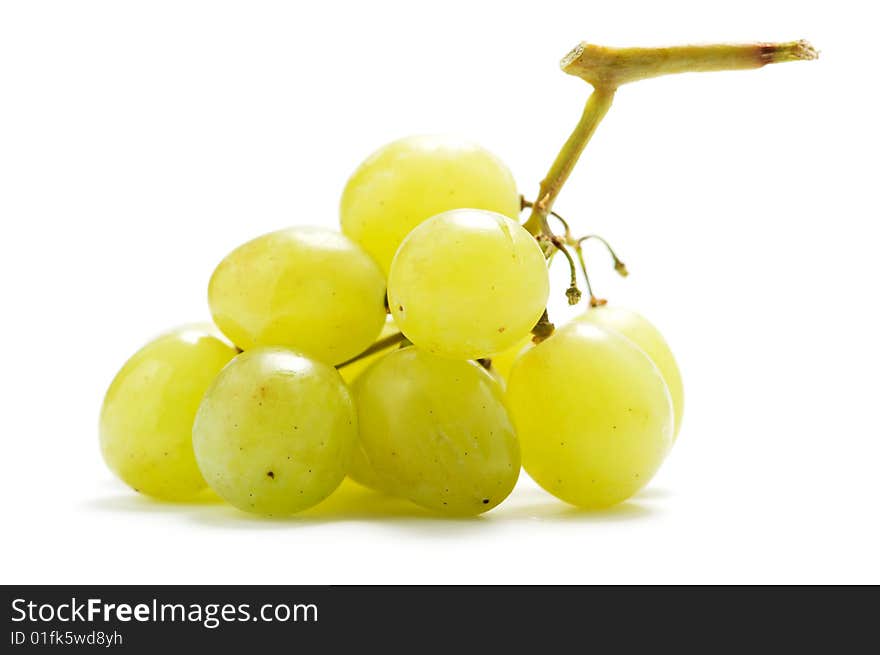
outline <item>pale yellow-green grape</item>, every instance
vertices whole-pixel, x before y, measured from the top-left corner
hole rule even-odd
[[[678,435],[682,419],[684,404],[684,395],[682,379],[675,358],[666,341],[654,325],[637,313],[620,307],[606,305],[590,309],[575,320],[586,321],[618,332],[635,343],[654,361],[664,378],[669,389],[674,409],[675,419],[674,440]]]
[[[501,352],[491,355],[491,368],[493,372],[497,374],[502,381],[506,382],[509,377],[510,372],[515,362],[525,351],[533,346],[532,341],[533,334],[529,333],[511,347]]]
[[[196,464],[191,437],[194,418],[203,394],[219,371],[236,355],[236,349],[221,339],[213,327],[191,326],[173,331],[149,343],[131,357],[117,374],[106,394],[100,415],[100,444],[105,461],[114,473],[135,490],[151,496],[167,500],[190,500],[206,488],[206,484]]]
[[[512,347],[530,332],[544,311],[549,292],[549,284],[546,261],[534,237],[514,221],[497,213],[463,208],[437,215],[419,225],[403,241],[393,261],[388,286],[389,305],[397,324],[410,341],[423,350],[444,356],[462,359],[478,359]]]
[[[244,352],[226,367],[207,391],[198,411],[193,429],[193,445],[198,464],[207,482],[221,497],[242,510],[267,515],[287,515],[317,504],[337,488],[345,476],[357,438],[356,414],[349,391],[336,369],[283,348],[261,347]]]
[[[266,234],[242,245],[227,256],[214,271],[209,284],[209,303],[215,321],[224,334],[242,349],[273,345],[289,347],[330,364],[340,363],[356,355],[371,344],[380,330],[386,315],[384,307],[385,281],[381,270],[365,251],[342,234],[321,228],[300,226]]]
[[[440,358],[412,346],[388,353],[361,374],[353,385],[361,442],[374,469],[383,481],[388,481],[394,492],[432,510],[453,515],[474,515],[495,507],[512,491],[518,477],[520,466],[519,444],[505,408],[500,384],[476,362]]]
[[[363,450],[359,439],[358,444],[353,454],[348,474],[354,480],[360,484],[379,491],[390,492],[388,485],[383,483],[372,467]],[[351,385],[355,379],[375,361],[389,351],[399,347],[399,343],[390,345],[385,349],[364,357],[344,366],[339,369],[340,374],[347,384]],[[399,331],[391,317],[389,315],[377,340],[393,335]]]
[[[393,494],[394,492],[390,485],[384,482],[380,476],[376,473],[365,452],[359,439],[349,465],[348,476],[357,483],[374,490],[386,493]]]
[[[390,143],[373,154],[356,170],[345,187],[341,202],[341,223],[343,232],[363,246],[387,272],[397,248],[406,235],[422,221],[444,211],[461,208],[488,209],[517,219],[520,211],[520,200],[513,177],[504,163],[483,148],[464,140],[448,136],[413,136]]]
[[[512,369],[508,383],[506,401],[523,448],[523,465],[532,478],[549,492],[574,505],[590,508],[606,507],[627,499],[644,486],[659,468],[672,442],[674,420],[671,399],[665,382],[656,366],[638,346],[618,333],[582,322],[575,322],[559,330],[551,337],[522,355]]]

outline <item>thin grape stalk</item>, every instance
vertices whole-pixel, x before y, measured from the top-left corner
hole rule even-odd
[[[570,267],[570,283],[565,292],[570,304],[577,304],[583,295],[578,285],[578,269],[583,278],[591,307],[603,306],[607,302],[594,294],[590,281],[583,249],[586,242],[592,239],[602,244],[610,255],[616,272],[626,278],[629,270],[608,242],[599,235],[574,236],[568,222],[553,210],[554,203],[599,124],[609,110],[619,87],[632,82],[670,74],[755,69],[768,64],[812,60],[818,57],[818,51],[806,40],[789,42],[769,43],[692,45],[654,48],[614,48],[581,43],[568,53],[559,64],[564,72],[579,77],[593,86],[593,92],[588,98],[580,119],[540,184],[537,200],[532,202],[520,197],[521,209],[530,209],[530,214],[522,226],[534,235],[549,261],[555,253],[562,253]],[[553,334],[555,328],[545,311],[532,330],[534,343],[539,343]],[[549,221],[551,217],[559,221],[565,230],[560,236],[551,229]],[[340,365],[344,366],[369,355],[374,351],[373,347]],[[387,337],[390,344],[405,338],[400,333]],[[379,349],[386,344],[375,344]]]
[[[505,400],[522,447],[523,466],[536,482],[555,496],[580,507],[602,508],[624,501],[643,487],[658,470],[679,432],[684,398],[681,377],[673,354],[656,328],[638,314],[614,308],[593,309],[555,333],[546,311],[532,331],[536,345],[518,353],[508,373]],[[673,73],[755,68],[771,63],[815,59],[818,53],[806,41],[778,44],[725,45],[619,49],[580,44],[563,59],[561,68],[594,86],[581,118],[541,183],[535,202],[522,201],[522,208],[531,210],[524,227],[535,237],[548,260],[559,252],[569,263],[571,278],[566,294],[570,304],[577,304],[582,295],[577,285],[577,266],[569,248],[575,251],[593,308],[606,304],[594,295],[587,273],[582,244],[593,238],[606,246],[618,273],[625,276],[628,270],[607,241],[594,234],[575,238],[568,222],[551,209],[593,133],[610,108],[619,86],[630,82]],[[565,232],[558,236],[550,227],[550,216],[560,221]]]
[[[569,227],[552,209],[556,199],[598,126],[609,110],[619,87],[632,82],[670,74],[755,69],[768,64],[812,60],[818,58],[818,51],[806,40],[778,43],[690,45],[654,48],[614,48],[581,43],[568,53],[559,64],[564,72],[582,78],[594,88],[588,98],[580,119],[540,184],[536,200],[532,203],[523,199],[522,206],[531,210],[523,226],[537,238],[548,260],[556,251],[564,255],[570,265],[571,283],[566,292],[570,304],[576,304],[582,296],[577,284],[577,268],[568,248],[575,249],[592,307],[602,305],[605,301],[594,295],[588,278],[581,245],[588,239],[595,238],[605,244],[613,258],[616,271],[625,277],[627,269],[604,239],[595,235],[575,238]],[[545,316],[536,328],[536,341],[547,337],[549,319]],[[561,220],[565,229],[565,235],[554,234],[548,219],[552,216]]]

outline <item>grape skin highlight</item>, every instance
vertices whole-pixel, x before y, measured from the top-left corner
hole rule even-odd
[[[524,468],[537,483],[552,494],[574,505],[589,508],[605,508],[629,498],[645,485],[659,468],[672,442],[674,423],[673,407],[666,383],[657,367],[640,348],[618,333],[581,322],[576,322],[559,330],[551,337],[522,355],[512,369],[507,389],[506,400],[522,444]]]
[[[508,168],[494,155],[473,143],[449,136],[413,136],[390,143],[374,153],[357,169],[347,183],[342,196],[340,210],[342,231],[366,249],[387,273],[396,250],[406,235],[421,222],[438,213],[459,208],[475,208],[495,211],[515,219],[520,215],[520,201],[514,179]]]
[[[543,313],[549,293],[549,282],[545,258],[533,236],[513,220],[496,213],[479,210],[455,210],[432,217],[413,230],[402,243],[392,264],[388,287],[389,305],[397,324],[410,341],[423,350],[444,356],[461,359],[478,359],[512,347],[527,335]]]
[[[374,471],[395,493],[434,511],[455,515],[473,515],[489,510],[507,497],[516,483],[520,468],[519,444],[504,405],[500,386],[490,374],[477,363],[440,358],[413,347],[407,347],[387,354],[354,380],[353,391],[357,408],[361,443]]]
[[[584,321],[616,331],[632,341],[644,351],[658,367],[670,391],[675,414],[674,441],[678,436],[682,420],[684,404],[684,391],[681,375],[673,353],[657,328],[642,316],[632,311],[614,306],[607,305],[593,308],[574,320]]]
[[[371,344],[382,327],[386,314],[384,306],[385,281],[380,269],[367,253],[344,235],[326,229],[300,226],[266,234],[242,245],[227,256],[214,271],[209,284],[209,302],[214,320],[225,335],[243,350],[262,345],[286,346],[330,364],[338,364],[358,354]]]
[[[207,482],[220,496],[239,509],[265,515],[288,515],[315,505],[337,488],[345,476],[357,438],[356,415],[350,393],[335,368],[282,348],[260,347],[242,353],[222,371],[205,395],[197,414],[193,430],[193,445],[198,464]]]
[[[216,375],[236,354],[236,349],[218,337],[212,327],[190,326],[170,332],[144,346],[125,363],[112,382],[106,394],[100,415],[100,443],[103,456],[110,469],[122,480],[137,491],[163,500],[190,500],[206,488],[206,483],[198,468],[193,451],[191,438],[193,422],[202,396]]]

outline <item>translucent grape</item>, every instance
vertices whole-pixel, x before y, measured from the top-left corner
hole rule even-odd
[[[376,490],[388,492],[390,491],[373,469],[363,450],[359,439],[353,455],[349,470],[349,477],[362,485]],[[398,348],[399,344],[393,344],[384,349],[357,360],[339,369],[340,374],[349,385],[365,370],[375,361],[391,350]],[[377,340],[390,336],[399,331],[390,315]]]
[[[166,500],[190,500],[205,488],[206,484],[196,464],[191,437],[194,418],[203,394],[219,371],[236,355],[236,350],[218,337],[212,327],[190,326],[173,331],[147,344],[129,359],[115,377],[106,394],[100,415],[100,444],[104,459],[112,471],[127,484],[142,493]]]
[[[513,177],[507,167],[491,153],[472,143],[450,136],[413,136],[390,143],[373,154],[356,170],[345,187],[341,202],[341,224],[344,233],[363,246],[387,272],[399,244],[410,231],[427,218],[450,209],[473,208],[492,210],[514,218],[519,217],[520,201]]]
[[[525,351],[533,347],[532,340],[533,335],[530,332],[511,347],[501,352],[490,355],[492,371],[496,373],[500,379],[504,382],[509,378],[510,371],[517,360]]]
[[[243,352],[223,370],[208,390],[199,408],[193,429],[193,444],[198,464],[206,480],[218,495],[242,510],[268,515],[287,515],[315,505],[330,494],[343,481],[357,438],[356,414],[349,391],[335,368],[282,348],[262,347]]]
[[[512,369],[508,383],[506,401],[522,444],[524,467],[534,480],[549,492],[574,505],[591,508],[607,507],[631,497],[649,481],[661,464],[672,442],[674,420],[671,400],[666,384],[656,366],[641,349],[618,333],[582,322],[575,322],[558,331],[551,337],[522,355]]]
[[[513,220],[496,213],[479,210],[454,210],[431,218],[414,229],[402,243],[392,264],[388,287],[389,304],[396,322],[408,339],[421,349],[444,356],[463,359],[478,359],[512,347],[530,332],[544,310],[550,289],[546,261],[534,237]]]
[[[215,322],[227,337],[244,350],[261,345],[286,346],[330,364],[340,363],[356,355],[371,344],[382,327],[386,314],[384,307],[385,283],[382,272],[367,253],[344,235],[322,228],[296,227],[264,235],[240,246],[226,257],[214,272],[209,284],[209,302]]]
[[[432,510],[455,515],[474,515],[490,509],[502,501],[514,487],[520,470],[519,444],[505,409],[500,386],[484,368],[473,362],[441,358],[409,346],[387,354],[358,377],[353,386],[361,439],[366,454],[376,473],[396,493]]]
[[[637,313],[620,307],[606,305],[596,308],[592,308],[576,319],[592,323],[619,332],[640,347],[656,364],[668,386],[672,400],[675,416],[674,438],[677,438],[682,420],[684,404],[684,393],[682,379],[675,358],[666,341],[654,325]]]

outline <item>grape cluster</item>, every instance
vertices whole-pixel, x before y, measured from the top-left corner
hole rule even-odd
[[[186,326],[150,342],[127,362],[110,385],[101,411],[100,438],[105,462],[123,481],[141,493],[168,500],[190,500],[208,487],[237,508],[259,514],[286,515],[311,507],[330,495],[347,476],[368,487],[404,498],[444,515],[475,515],[497,506],[513,491],[522,466],[548,492],[581,507],[605,507],[629,498],[648,482],[670,449],[682,419],[682,384],[675,360],[659,332],[637,314],[611,306],[594,307],[547,338],[532,340],[532,329],[543,322],[550,289],[546,249],[519,221],[521,202],[510,170],[491,153],[470,143],[445,137],[411,137],[389,144],[364,161],[346,184],[341,203],[341,233],[315,227],[293,227],[257,237],[224,257],[209,280],[208,297],[214,325]]]

